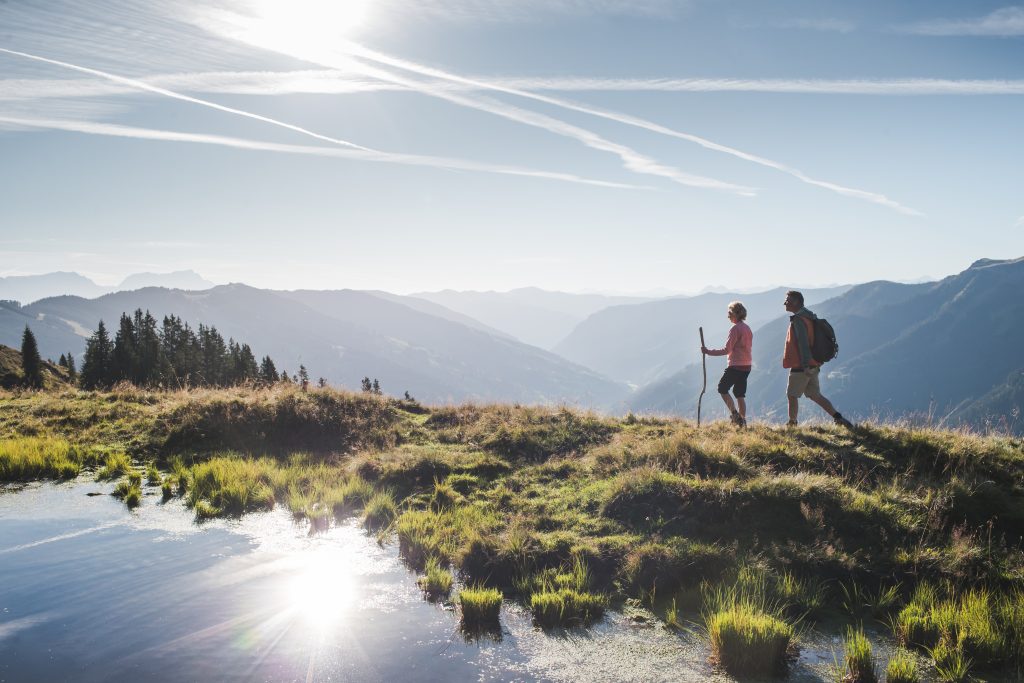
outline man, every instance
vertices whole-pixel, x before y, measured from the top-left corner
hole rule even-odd
[[[849,428],[854,428],[852,424],[837,411],[829,400],[821,394],[819,382],[820,364],[812,358],[811,350],[814,339],[814,321],[816,317],[813,313],[804,307],[804,297],[800,291],[788,291],[784,303],[785,309],[792,313],[786,339],[782,366],[790,370],[787,392],[789,421],[787,426],[796,426],[799,408],[798,398],[804,395],[820,406],[831,416],[836,424]]]

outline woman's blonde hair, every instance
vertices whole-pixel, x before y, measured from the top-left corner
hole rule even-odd
[[[728,306],[728,312],[732,313],[737,320],[745,320],[747,316],[747,311],[744,305],[738,301],[733,301]]]

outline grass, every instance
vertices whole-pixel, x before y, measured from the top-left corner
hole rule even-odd
[[[454,579],[452,573],[434,558],[430,558],[427,562],[425,568],[425,575],[418,579],[418,585],[424,593],[429,599],[434,600],[448,596],[452,588]]]
[[[709,614],[706,619],[706,626],[710,643],[713,662],[729,673],[737,676],[754,675],[766,676],[778,673],[785,669],[787,654],[795,636],[793,627],[777,617],[762,611],[750,604],[741,602],[730,607],[724,608]]]
[[[878,677],[870,643],[865,635],[862,626],[848,628],[844,642],[845,648],[844,665],[845,671],[842,680],[846,683],[877,683]]]
[[[68,479],[77,476],[84,464],[92,462],[95,456],[89,449],[73,445],[64,438],[51,436],[15,437],[0,440],[0,481],[19,481],[48,478],[59,479]]]
[[[136,472],[130,472],[126,478],[118,483],[113,491],[112,495],[124,501],[129,508],[134,508],[141,504],[142,493],[141,490],[141,475]]]
[[[917,662],[913,655],[904,648],[899,648],[895,650],[890,658],[886,668],[886,683],[918,683],[920,679],[917,667]]]
[[[591,619],[608,596],[655,601],[669,624],[679,624],[679,609],[666,610],[669,601],[699,608],[696,587],[704,584],[705,626],[714,621],[724,653],[733,641],[754,638],[769,653],[775,636],[793,638],[799,620],[843,613],[858,620],[890,620],[897,640],[914,649],[937,648],[943,662],[956,670],[956,651],[982,669],[1005,672],[1024,663],[1024,481],[1024,441],[1010,437],[896,425],[865,425],[854,432],[816,426],[786,430],[758,423],[740,432],[721,422],[696,427],[688,421],[637,416],[620,420],[567,409],[502,405],[417,406],[379,396],[326,389],[302,392],[296,388],[148,391],[122,387],[110,392],[56,391],[0,392],[0,479],[66,478],[94,465],[113,480],[133,471],[132,460],[167,464],[160,483],[164,496],[183,495],[199,520],[285,506],[297,517],[322,525],[360,514],[369,529],[397,539],[403,557],[419,571],[433,560],[478,587],[518,592],[543,622]],[[587,580],[574,579],[578,561]]]
[[[374,493],[366,503],[363,514],[364,525],[369,529],[376,530],[390,526],[398,515],[398,506],[391,491],[384,490]]]
[[[127,476],[133,469],[132,462],[128,455],[123,452],[115,452],[108,454],[102,467],[97,473],[97,480],[109,480],[116,479],[122,476]]]
[[[581,592],[568,588],[548,590],[533,593],[530,598],[530,605],[536,624],[545,627],[579,625],[587,625],[603,616],[608,600],[603,596],[585,592]]]
[[[502,595],[500,590],[478,586],[463,588],[458,594],[461,616],[461,623],[463,628],[470,631],[492,629],[498,626]]]

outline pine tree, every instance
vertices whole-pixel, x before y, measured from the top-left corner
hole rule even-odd
[[[380,385],[377,379],[375,377],[372,384],[372,392],[377,395],[379,395],[382,393]]]
[[[364,377],[361,382],[361,391],[368,393],[372,392],[372,385],[371,381],[369,377]]]
[[[67,363],[65,355],[62,353],[59,358],[58,362],[57,363],[58,367],[67,368]]]
[[[288,374],[286,370],[282,369],[280,376],[280,382],[285,383],[291,383],[291,378]]]
[[[322,389],[326,387],[327,383],[325,379],[326,378],[320,377],[318,380],[318,387]]]
[[[65,367],[67,368],[70,380],[74,382],[77,380],[77,372],[74,357],[69,351],[66,357],[66,362]]]
[[[104,324],[101,319],[96,331],[87,341],[80,378],[80,383],[83,388],[88,389],[104,388],[112,385],[111,367],[113,348]]]
[[[42,388],[43,384],[42,367],[42,363],[35,337],[28,326],[26,325],[23,335],[21,348],[23,379],[25,385],[34,388]]]
[[[135,383],[138,372],[138,357],[137,330],[132,318],[127,313],[123,313],[120,319],[119,328],[115,336],[112,356],[110,366],[111,384],[126,380]]]
[[[157,321],[148,311],[143,315],[141,309],[135,311],[135,322],[137,345],[137,365],[132,380],[137,386],[156,386],[165,383],[164,372],[164,358],[157,329]]]
[[[308,372],[304,365],[300,364],[299,375],[299,381],[302,391],[307,391],[309,384],[309,377]]]
[[[259,373],[259,377],[261,382],[268,385],[277,382],[279,378],[275,365],[271,358],[268,356],[264,356],[261,362]]]

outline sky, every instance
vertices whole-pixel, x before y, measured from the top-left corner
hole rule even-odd
[[[1024,6],[999,1],[647,0],[235,0],[118,2],[0,0],[0,277],[72,270],[109,285],[132,273],[194,269],[210,280],[284,289],[503,290],[531,285],[561,291],[694,292],[713,285],[740,290],[941,277],[964,269],[976,259],[1024,257]]]

